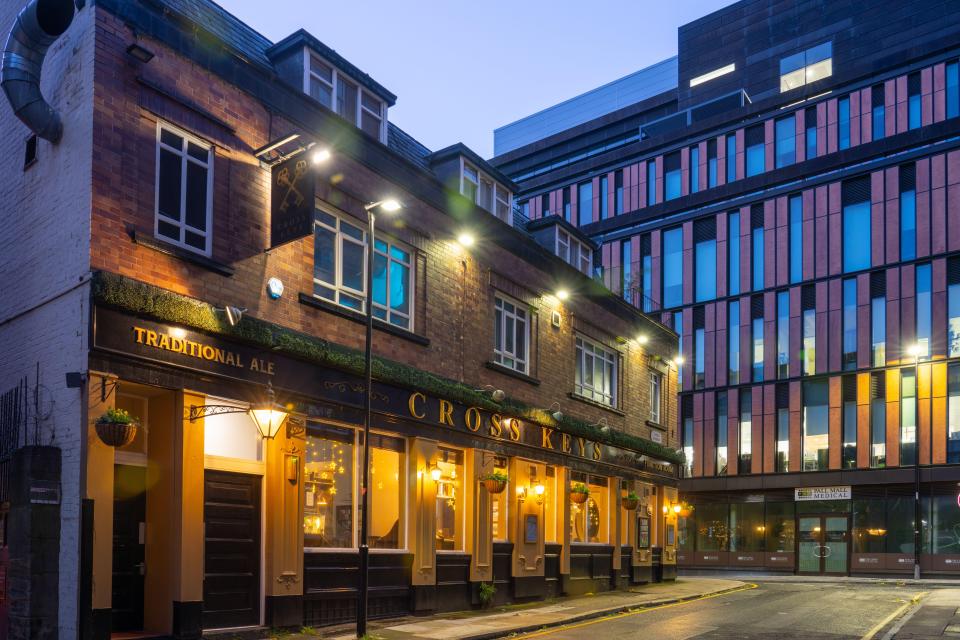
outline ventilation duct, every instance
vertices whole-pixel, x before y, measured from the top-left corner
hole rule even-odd
[[[0,83],[15,114],[27,127],[39,136],[54,143],[58,142],[62,133],[62,125],[59,115],[43,98],[39,85],[43,60],[50,45],[67,30],[72,21],[74,12],[73,0],[31,0],[19,13],[7,39],[0,67]]]

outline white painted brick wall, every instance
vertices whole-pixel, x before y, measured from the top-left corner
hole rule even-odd
[[[80,389],[66,389],[64,372],[87,370],[88,299],[90,224],[93,103],[93,36],[94,10],[89,1],[65,34],[49,50],[44,65],[41,85],[45,98],[60,112],[65,131],[57,146],[40,139],[37,164],[23,171],[24,143],[30,132],[14,115],[5,97],[0,95],[0,303],[0,393],[27,376],[32,389],[38,362],[41,370],[41,424],[43,441],[62,447],[62,511],[59,601],[59,638],[77,638],[79,575],[79,539],[81,428],[85,420]],[[5,41],[15,17],[27,0],[0,1],[0,37]]]

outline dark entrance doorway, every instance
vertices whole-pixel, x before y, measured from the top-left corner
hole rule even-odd
[[[258,625],[260,621],[260,570],[261,548],[260,541],[261,477],[220,471],[206,470],[204,486],[204,522],[205,523],[203,629],[211,629]]]
[[[849,571],[849,514],[825,514],[823,515],[806,515],[798,516],[797,539],[797,573],[804,575],[847,575]]]
[[[112,601],[112,631],[134,631],[143,629],[144,609],[145,540],[146,492],[146,470],[143,466],[114,465]]]

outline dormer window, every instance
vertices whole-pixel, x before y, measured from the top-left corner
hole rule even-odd
[[[310,51],[306,50],[305,92],[325,106],[334,111],[369,135],[382,142],[386,140],[385,111],[384,102],[374,94],[361,87],[353,80],[338,69]]]
[[[512,193],[489,176],[465,160],[461,158],[461,172],[460,193],[483,208],[492,213],[505,222],[512,225]]]
[[[556,244],[555,253],[562,259],[575,268],[587,275],[590,276],[592,272],[592,249],[567,232],[558,225],[556,228]]]

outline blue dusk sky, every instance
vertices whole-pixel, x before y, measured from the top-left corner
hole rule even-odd
[[[302,27],[366,72],[398,97],[389,119],[433,150],[461,141],[487,159],[492,155],[494,129],[676,54],[678,27],[729,4],[731,0],[650,1],[498,0],[471,2],[456,0],[355,0],[351,2],[320,2],[309,0],[219,0],[222,6],[274,42]]]

